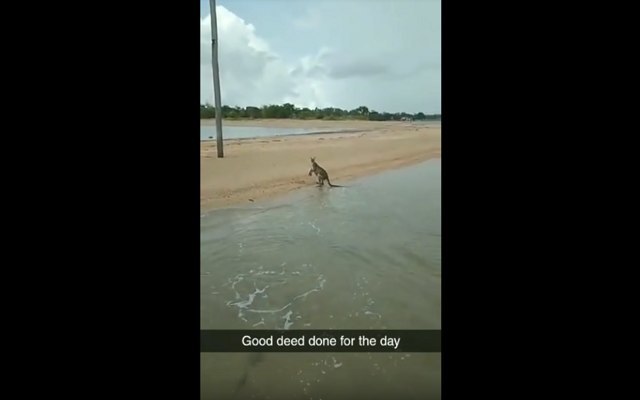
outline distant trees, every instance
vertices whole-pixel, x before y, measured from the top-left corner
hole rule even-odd
[[[245,110],[246,116],[248,118],[254,119],[255,118],[261,118],[262,113],[259,107],[248,106]]]
[[[365,106],[360,106],[355,110],[357,113],[357,115],[362,115],[360,116],[368,117],[369,115],[369,109]]]
[[[370,110],[365,106],[361,106],[355,109],[349,111],[331,107],[322,109],[316,108],[312,110],[308,108],[299,108],[289,102],[282,105],[263,105],[262,107],[248,106],[243,108],[238,106],[232,107],[226,105],[222,106],[222,117],[230,119],[253,119],[257,118],[274,119],[300,119],[357,120],[386,121],[419,120],[440,120],[442,115],[438,114],[425,115],[422,111],[415,114],[378,112],[374,110]],[[200,119],[206,119],[215,118],[215,107],[208,103],[200,106]]]
[[[213,107],[209,104],[208,103],[200,106],[200,118],[203,119],[215,118],[215,107]]]

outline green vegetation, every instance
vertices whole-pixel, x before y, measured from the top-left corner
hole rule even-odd
[[[337,108],[326,108],[322,109],[316,108],[312,110],[308,108],[299,108],[290,103],[286,103],[282,105],[265,105],[259,108],[254,106],[248,106],[244,108],[238,107],[231,107],[226,105],[222,107],[222,116],[226,119],[254,119],[258,118],[271,119],[301,119],[305,120],[314,119],[339,120],[360,120],[383,121],[420,120],[431,120],[438,121],[442,118],[440,114],[425,115],[424,113],[420,112],[416,114],[378,112],[374,110],[370,110],[364,105],[350,111],[344,110]],[[200,119],[206,119],[215,118],[215,107],[209,104],[200,105]]]

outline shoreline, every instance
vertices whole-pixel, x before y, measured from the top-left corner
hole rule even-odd
[[[328,125],[334,125],[337,131],[250,138],[225,139],[225,158],[217,158],[215,140],[201,141],[201,213],[240,204],[273,199],[301,188],[315,185],[315,177],[309,177],[310,157],[315,155],[319,164],[327,170],[333,184],[346,184],[351,180],[384,171],[408,166],[440,156],[440,127],[431,125],[416,125],[399,122],[345,121],[326,121],[284,120],[269,121],[268,125],[282,125],[323,129]],[[232,122],[256,124],[257,120]],[[358,126],[357,132],[345,130]]]
[[[265,139],[276,138],[284,138],[301,136],[314,135],[328,134],[351,133],[357,133],[366,132],[370,130],[364,129],[341,129],[343,130],[321,131],[316,131],[300,133],[288,133],[279,135],[263,136],[248,137],[232,138],[223,139],[223,144],[229,142],[245,140]],[[216,142],[215,138],[211,139],[201,139],[201,143]]]
[[[339,120],[309,119],[305,120],[299,119],[222,119],[223,126],[253,127],[270,128],[314,128],[321,129],[335,127],[339,129],[346,129],[349,127],[355,127],[376,129],[382,126],[390,127],[394,127],[406,125],[427,126],[440,126],[441,121],[380,121],[358,120]],[[215,126],[215,119],[200,119],[200,126]]]

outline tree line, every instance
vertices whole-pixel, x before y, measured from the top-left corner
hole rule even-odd
[[[339,108],[326,108],[322,109],[318,108],[313,109],[296,107],[292,104],[286,103],[282,105],[265,105],[261,107],[248,106],[246,107],[231,107],[226,105],[222,106],[222,117],[226,119],[254,119],[258,118],[267,119],[317,119],[340,120],[351,119],[377,121],[427,120],[441,120],[441,114],[433,114],[427,115],[421,112],[415,114],[405,113],[396,113],[378,112],[374,110],[370,110],[365,106],[361,106],[352,110],[343,110]],[[200,119],[207,119],[215,118],[216,111],[214,106],[208,104],[200,105]]]

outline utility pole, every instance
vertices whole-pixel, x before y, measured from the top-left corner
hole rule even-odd
[[[217,22],[215,0],[210,0],[211,18],[212,51],[212,59],[213,79],[215,106],[216,129],[217,135],[217,158],[224,158],[223,149],[222,118],[220,86],[218,56],[218,45]]]

